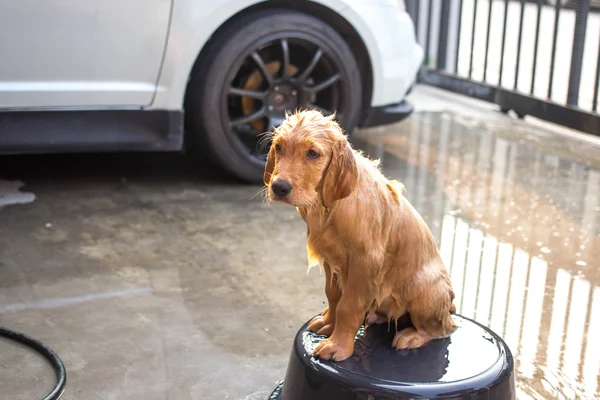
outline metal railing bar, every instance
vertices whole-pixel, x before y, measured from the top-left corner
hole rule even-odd
[[[516,90],[518,86],[519,73],[520,63],[520,57],[521,53],[522,41],[523,26],[524,18],[525,0],[520,0],[521,6],[520,10],[519,25],[518,35],[517,48],[517,55],[515,67],[515,72],[514,89]]]
[[[502,82],[502,78],[504,63],[504,57],[506,37],[507,22],[508,16],[508,0],[504,0],[504,14],[502,39],[501,48],[500,60],[499,75],[498,85],[501,86]]]
[[[439,19],[438,46],[437,53],[438,53],[436,62],[437,68],[442,70],[446,70],[447,64],[448,43],[449,29],[450,15],[450,11],[451,1],[442,1]]]
[[[592,103],[592,107],[593,111],[597,111],[598,102],[598,98],[600,82],[600,44],[599,42],[598,53],[598,57],[596,65],[596,74],[595,78],[594,91]]]
[[[462,17],[462,0],[458,0],[458,18],[457,33],[457,37],[455,53],[455,62],[454,69],[455,73],[458,73],[459,54],[460,42],[461,33]]]
[[[555,63],[558,33],[560,14],[562,4],[562,0],[556,0],[554,26],[553,33],[552,48],[550,64],[550,71],[549,75],[548,84],[547,98],[552,99],[553,80]]]
[[[474,48],[475,38],[476,18],[477,12],[478,0],[474,0],[473,17],[472,23],[471,42],[470,52],[469,69],[468,77],[471,78],[473,69]]]
[[[534,47],[534,51],[532,71],[532,76],[530,94],[534,93],[535,82],[536,72],[538,53],[540,28],[541,16],[542,4],[543,0],[537,0],[537,8],[536,29]]]
[[[513,110],[520,115],[528,115],[594,135],[600,136],[600,115],[592,113],[576,108],[567,107],[550,101],[544,101],[534,97],[497,86],[460,77],[422,66],[419,76],[419,82],[437,87],[498,105],[502,109]]]
[[[576,17],[573,40],[568,91],[567,98],[567,104],[574,106],[578,106],[581,78],[583,57],[586,34],[587,24],[590,6],[590,0],[582,0],[577,3]]]
[[[485,52],[484,66],[483,73],[483,79],[484,83],[486,81],[487,73],[488,59],[489,51],[489,47],[491,28],[491,19],[493,0],[488,0],[489,2],[488,12],[487,27],[486,39]]]
[[[415,30],[417,39],[418,41],[419,31],[420,11],[420,2],[419,0],[415,0],[413,1],[414,7],[414,15],[413,20],[415,24]]]
[[[425,65],[429,66],[430,48],[431,33],[432,29],[431,28],[432,18],[433,0],[430,0],[426,3],[428,3],[428,12],[427,25],[426,46],[424,62]]]

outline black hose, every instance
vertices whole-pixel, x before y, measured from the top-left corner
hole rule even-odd
[[[57,382],[53,390],[42,400],[58,400],[62,395],[66,386],[66,371],[64,365],[55,352],[41,342],[24,334],[0,326],[0,335],[7,338],[20,343],[34,350],[45,358],[50,363],[54,370],[57,378]]]

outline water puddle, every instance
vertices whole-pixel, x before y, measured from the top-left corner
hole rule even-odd
[[[516,359],[518,399],[595,398],[600,396],[600,280],[600,148],[548,134],[538,139],[535,132],[503,131],[501,126],[467,123],[448,113],[416,113],[410,120],[384,132],[360,132],[355,143],[374,157],[381,157],[384,171],[390,178],[401,180],[407,187],[407,197],[427,221],[436,239],[454,286],[458,312],[490,327],[506,341]]]
[[[32,203],[35,199],[35,194],[28,192],[21,192],[19,189],[25,185],[25,183],[18,181],[12,181],[0,180],[0,209],[4,207],[9,205],[24,204]]]

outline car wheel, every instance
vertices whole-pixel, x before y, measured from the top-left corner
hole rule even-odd
[[[358,66],[348,45],[336,31],[320,20],[299,12],[279,10],[266,10],[247,15],[220,33],[209,45],[191,76],[186,97],[186,125],[192,146],[204,150],[216,163],[235,176],[249,182],[262,182],[266,157],[270,144],[263,134],[282,122],[286,113],[301,108],[315,108],[326,114],[336,113],[336,118],[348,134],[352,131],[360,114],[362,89]]]

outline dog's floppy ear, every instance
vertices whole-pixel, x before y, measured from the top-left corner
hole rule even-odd
[[[353,191],[356,185],[358,177],[358,171],[355,158],[351,146],[345,138],[339,140],[334,144],[331,159],[328,167],[324,175],[321,190],[322,205],[326,208],[330,208],[334,201],[342,199],[350,195]]]
[[[269,185],[274,168],[275,162],[275,145],[271,144],[268,154],[267,158],[263,177],[263,181],[265,185]]]

